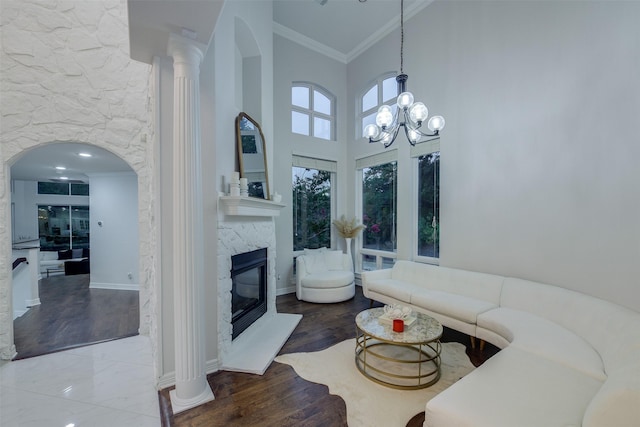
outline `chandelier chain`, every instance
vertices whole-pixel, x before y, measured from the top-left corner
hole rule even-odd
[[[400,21],[401,37],[400,58],[400,74],[403,74],[403,56],[404,34],[404,19],[403,14],[404,8],[403,6],[404,0],[401,0],[401,12],[400,16],[401,22]]]

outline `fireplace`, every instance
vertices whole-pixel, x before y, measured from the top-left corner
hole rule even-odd
[[[232,339],[234,339],[267,312],[267,247],[252,251],[231,256],[232,267],[231,271],[232,287]]]

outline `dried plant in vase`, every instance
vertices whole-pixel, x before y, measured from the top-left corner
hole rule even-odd
[[[343,214],[339,219],[334,220],[333,223],[341,237],[350,239],[356,237],[361,230],[366,227],[362,224],[357,224],[355,217],[349,220],[348,221]]]

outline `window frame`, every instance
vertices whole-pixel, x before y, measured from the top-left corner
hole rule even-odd
[[[337,160],[315,157],[293,154],[292,157],[291,167],[306,168],[326,171],[330,173],[330,178],[329,182],[331,191],[330,192],[330,216],[329,220],[331,225],[337,216],[337,208],[336,204],[337,198]],[[330,225],[330,249],[335,247],[336,238],[332,228]],[[292,249],[294,260],[298,256],[304,253],[304,249],[300,250],[294,250],[292,244]],[[295,225],[295,222],[293,211],[295,208],[295,201],[292,199],[292,221]],[[323,164],[326,168],[322,168]]]
[[[436,139],[412,146],[410,151],[412,174],[412,184],[415,194],[412,210],[413,215],[412,224],[413,229],[412,232],[413,237],[412,242],[412,253],[414,261],[424,263],[438,265],[440,261],[439,257],[430,257],[419,255],[418,250],[419,238],[418,240],[419,224],[419,203],[418,199],[419,183],[419,157],[437,152],[441,152],[440,147],[440,138]],[[438,240],[442,242],[441,229],[438,231],[439,235]],[[440,196],[437,203],[440,207]],[[441,214],[437,221],[440,223]],[[443,159],[440,156],[440,161]],[[442,192],[438,191],[439,195]],[[440,178],[441,181],[441,173]]]
[[[398,163],[398,151],[395,149],[382,152],[381,153],[356,159],[355,184],[355,207],[356,217],[362,220],[363,214],[363,180],[364,178],[363,169],[392,162]],[[397,259],[397,252],[398,248],[393,252],[375,249],[363,248],[363,233],[359,233],[355,245],[356,254],[355,259],[355,270],[358,274],[364,271],[373,271],[371,270],[363,270],[363,255],[373,256],[376,260],[376,269],[381,269],[385,264],[385,259],[393,260],[391,266]],[[396,193],[396,204],[397,202],[397,191]],[[396,224],[396,234],[397,232],[397,222]]]
[[[292,82],[290,94],[293,93],[294,88],[299,87],[303,87],[309,89],[309,108],[301,107],[293,104],[293,100],[291,100],[291,114],[295,112],[309,116],[308,117],[309,134],[305,134],[293,132],[293,120],[290,129],[292,134],[307,136],[324,141],[336,141],[336,127],[337,115],[336,96],[322,86],[311,82],[299,81]],[[315,118],[328,120],[330,124],[330,131],[329,140],[315,135]],[[330,113],[327,114],[314,110],[314,100],[315,92],[319,92],[329,100],[330,108]]]
[[[397,101],[397,85],[396,88],[396,95],[385,101],[383,98],[383,89],[385,81],[392,78],[395,81],[397,74],[396,72],[388,72],[382,74],[368,84],[363,90],[359,92],[356,102],[356,115],[355,138],[358,139],[363,138],[364,120],[367,117],[377,112],[382,105],[388,105],[393,108]],[[373,87],[377,87],[377,104],[363,112],[363,98]]]

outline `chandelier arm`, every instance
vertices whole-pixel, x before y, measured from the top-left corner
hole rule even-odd
[[[390,142],[389,143],[385,143],[384,146],[385,149],[392,145],[396,139],[397,136],[400,128],[400,126],[396,126],[394,131],[393,133],[393,137],[392,137]]]

